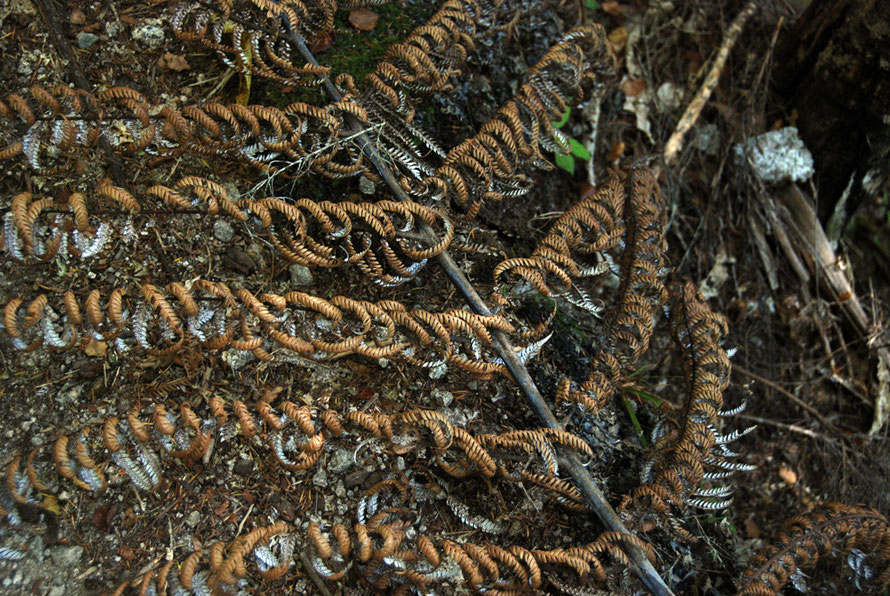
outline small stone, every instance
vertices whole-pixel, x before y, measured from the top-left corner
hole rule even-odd
[[[358,470],[345,476],[343,484],[346,489],[352,488],[361,485],[365,480],[368,477],[369,473],[367,470]]]
[[[153,49],[160,47],[165,42],[165,32],[161,24],[159,19],[147,19],[133,29],[132,36],[135,40]]]
[[[352,452],[344,449],[336,449],[327,462],[327,468],[332,474],[339,475],[346,471],[352,464]]]
[[[226,220],[217,220],[213,226],[213,232],[216,239],[221,242],[226,243],[232,240],[234,236],[234,229]]]
[[[362,193],[370,195],[374,194],[376,188],[374,183],[368,178],[363,176],[359,181],[359,188]]]
[[[111,21],[105,24],[105,32],[108,37],[113,39],[117,37],[117,36],[120,31],[120,23],[117,21]]]
[[[765,184],[776,185],[792,181],[802,182],[810,178],[814,173],[814,161],[812,155],[803,143],[795,127],[786,127],[754,137],[749,138],[743,143],[739,143],[733,146],[735,164],[739,167],[745,167],[749,165]]]
[[[201,516],[200,512],[196,511],[192,511],[186,518],[186,524],[190,527],[195,527],[201,521]]]
[[[779,477],[785,482],[790,485],[796,484],[798,480],[798,476],[795,471],[785,466],[780,466],[778,473]]]
[[[452,393],[446,390],[436,388],[431,392],[431,396],[438,407],[446,407],[450,406],[453,401],[454,397]]]
[[[54,586],[49,592],[47,596],[62,596],[66,593],[66,589],[64,587],[60,586]]]
[[[91,33],[85,32],[81,32],[77,34],[77,44],[79,48],[83,50],[87,50],[93,46],[99,39],[97,35]]]
[[[241,476],[248,476],[253,473],[254,465],[253,460],[242,458],[235,463],[233,467],[233,472]]]
[[[721,134],[719,129],[714,123],[706,123],[696,128],[693,140],[693,145],[698,149],[711,156],[717,155],[722,144]]]
[[[250,275],[257,266],[256,261],[246,252],[241,248],[237,246],[230,246],[223,256],[223,266],[230,270],[234,270],[243,275]]]
[[[326,471],[322,468],[313,476],[312,481],[314,485],[319,487],[323,487],[327,486],[328,480]]]
[[[444,362],[429,368],[429,377],[434,380],[442,378],[447,372],[447,366]]]
[[[289,268],[291,282],[295,287],[310,286],[313,282],[313,277],[310,269],[300,264],[292,264]]]
[[[31,540],[28,548],[29,552],[38,557],[42,558],[44,554],[45,544],[42,536],[38,535]]]
[[[69,18],[69,22],[73,25],[77,26],[82,25],[86,23],[86,16],[80,9],[75,9],[71,11]]]
[[[57,566],[67,568],[75,567],[78,563],[83,553],[83,548],[79,546],[72,546],[68,547],[59,547],[53,550],[51,557],[53,561]]]

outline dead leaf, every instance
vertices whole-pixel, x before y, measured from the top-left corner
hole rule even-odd
[[[86,21],[85,15],[82,11],[78,9],[73,9],[69,17],[70,24],[75,25],[83,25]]]
[[[350,11],[348,18],[349,21],[356,29],[364,31],[372,31],[378,22],[379,17],[376,13],[366,8],[357,8]]]
[[[634,97],[645,91],[647,86],[645,80],[641,79],[626,79],[621,85],[621,90],[627,97]]]
[[[158,64],[162,69],[167,69],[178,72],[186,70],[190,70],[190,66],[186,60],[185,56],[174,54],[168,51],[159,59]]]
[[[608,35],[608,39],[613,51],[617,54],[622,52],[626,45],[628,37],[628,31],[622,26],[611,31]]]
[[[107,342],[97,340],[92,337],[84,348],[84,352],[89,356],[96,357],[104,357],[106,354],[108,346]]]
[[[93,524],[101,531],[107,531],[118,511],[118,505],[110,502],[97,508],[92,517]]]
[[[610,162],[614,162],[621,158],[626,150],[626,144],[622,141],[616,141],[612,143],[607,159]]]
[[[620,16],[623,12],[624,8],[617,1],[613,0],[607,0],[603,2],[602,1],[601,6],[602,10],[606,13],[613,16]]]
[[[760,530],[756,523],[750,518],[745,521],[744,527],[747,538],[751,539],[755,539],[759,538],[760,534]]]
[[[59,515],[61,511],[59,503],[56,497],[53,495],[46,494],[41,503],[41,507],[46,510],[50,511],[56,515]]]
[[[798,480],[798,476],[796,472],[785,466],[780,466],[778,473],[781,479],[785,482],[790,485],[794,485]]]
[[[328,33],[315,37],[309,44],[309,48],[312,54],[319,54],[333,47],[334,43],[334,38],[333,33],[328,32]]]
[[[132,548],[127,545],[123,545],[118,548],[118,553],[124,560],[129,561],[133,561],[135,558],[135,554]]]

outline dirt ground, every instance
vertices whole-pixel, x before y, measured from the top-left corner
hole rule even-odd
[[[786,3],[768,3],[753,13],[730,53],[716,87],[671,165],[660,155],[693,95],[701,85],[738,9],[737,2],[569,2],[521,12],[514,26],[472,52],[450,93],[432,94],[417,106],[417,124],[447,150],[473,134],[509,99],[550,45],[581,21],[601,23],[616,57],[617,77],[593,106],[572,109],[560,131],[592,149],[592,168],[578,156],[572,173],[558,167],[535,171],[533,188],[524,196],[487,203],[461,240],[477,248],[453,256],[483,297],[502,289],[492,282],[492,269],[505,258],[529,256],[553,222],[611,170],[645,158],[654,162],[667,208],[665,271],[668,283],[691,279],[729,324],[723,346],[731,354],[732,381],[722,397],[727,409],[747,405],[721,432],[757,427],[731,446],[754,469],[731,476],[732,502],[724,509],[684,508],[679,523],[698,540],[685,541],[662,524],[643,533],[656,555],[656,569],[676,594],[730,594],[756,549],[767,544],[786,518],[814,511],[827,502],[861,504],[890,514],[888,425],[869,435],[878,402],[890,381],[877,375],[877,350],[887,344],[883,308],[890,303],[890,203],[886,189],[865,199],[837,236],[836,254],[873,326],[872,336],[863,335],[814,275],[804,285],[773,232],[766,197],[780,196],[780,187],[759,184],[732,148],[747,138],[792,125],[796,116],[771,87],[775,40],[800,16]],[[434,466],[429,449],[357,434],[330,441],[317,465],[288,471],[263,441],[274,433],[258,414],[259,434],[251,439],[220,428],[202,458],[164,458],[149,490],[141,490],[110,455],[100,462],[108,487],[87,491],[52,464],[38,470],[54,481],[41,488],[17,470],[28,455],[58,449],[59,436],[79,437],[97,459],[107,417],[125,418],[135,407],[151,427],[159,404],[181,416],[183,402],[209,425],[213,399],[252,406],[273,391],[275,397],[320,411],[396,414],[415,409],[436,410],[452,425],[478,436],[543,426],[509,375],[479,378],[454,367],[419,367],[396,357],[374,359],[353,354],[328,360],[294,356],[272,363],[233,349],[207,349],[191,335],[177,350],[119,350],[113,342],[81,341],[72,350],[44,346],[29,352],[0,332],[0,463],[8,480],[0,490],[0,593],[53,595],[107,593],[171,562],[177,574],[192,552],[202,553],[195,578],[211,578],[208,552],[255,529],[285,521],[299,537],[296,552],[279,536],[267,550],[274,560],[300,551],[303,538],[316,525],[353,527],[382,480],[410,485],[411,498],[398,500],[392,487],[379,498],[412,525],[408,532],[463,543],[563,550],[591,543],[605,530],[593,515],[563,507],[555,493],[539,486],[478,474],[462,481]],[[79,258],[75,249],[46,260],[16,258],[7,240],[0,249],[0,304],[72,291],[82,300],[94,289],[130,288],[135,294],[146,279],[158,287],[202,278],[279,296],[294,290],[328,299],[394,300],[432,313],[464,308],[464,301],[432,261],[418,275],[395,288],[375,285],[357,267],[307,268],[288,262],[253,223],[205,216],[198,210],[145,209],[133,220],[91,197],[95,213],[120,228],[136,227],[133,238],[110,237],[94,258]],[[248,91],[250,103],[283,106],[297,100],[322,106],[327,100],[319,88],[292,88],[256,77],[233,76],[212,49],[176,37],[170,22],[180,2],[117,2],[63,0],[52,4],[62,24],[57,40],[40,10],[28,0],[8,0],[0,6],[0,99],[72,82],[77,72],[98,92],[110,87],[134,87],[156,105],[231,103]],[[619,294],[617,278],[601,283],[594,298],[605,307],[601,316],[519,287],[515,320],[530,326],[549,320],[550,339],[528,364],[528,372],[567,428],[584,439],[594,453],[586,468],[614,508],[638,485],[659,419],[683,408],[685,391],[681,354],[664,313],[657,312],[652,343],[616,395],[594,417],[553,402],[561,378],[581,384],[597,359]],[[0,213],[9,239],[14,197],[26,192],[64,204],[72,193],[94,194],[99,182],[122,176],[133,191],[193,174],[219,181],[232,196],[258,199],[270,195],[319,201],[368,200],[367,183],[355,177],[331,181],[314,173],[286,181],[234,160],[186,153],[121,155],[110,161],[98,148],[61,156],[50,147],[36,153],[45,166],[37,170],[21,155],[0,162]],[[312,40],[311,49],[334,73],[348,72],[359,82],[389,47],[436,12],[437,1],[416,0],[370,7],[379,19],[369,32],[350,23],[350,10],[340,10],[330,36]],[[263,573],[265,551],[252,551],[246,576],[221,593],[375,593],[356,563],[338,582],[320,580],[297,556],[282,581]],[[880,593],[868,575],[888,565],[864,556],[869,565],[856,567],[855,556],[826,557],[816,570],[795,574],[785,593]],[[645,593],[641,582],[615,556],[604,556],[605,581],[564,569],[546,571],[540,594]],[[21,139],[22,122],[3,118],[0,151]],[[472,591],[458,569],[431,593]],[[819,197],[816,173],[798,184],[811,196],[834,203],[839,197]],[[180,593],[206,593],[198,580]],[[381,183],[371,199],[391,198]]]

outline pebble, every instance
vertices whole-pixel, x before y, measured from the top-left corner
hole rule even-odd
[[[51,556],[56,565],[62,567],[75,567],[78,563],[83,553],[83,548],[79,546],[71,546],[69,547],[60,547],[53,550]]]
[[[243,458],[238,460],[235,464],[233,468],[233,472],[241,476],[249,476],[253,471],[254,465],[252,460]]]
[[[336,449],[330,458],[327,463],[327,468],[332,474],[339,475],[346,471],[352,464],[352,452],[344,449]]]
[[[186,518],[186,524],[190,527],[194,527],[201,521],[201,516],[200,512],[196,511],[192,511]]]
[[[365,194],[371,195],[375,193],[375,183],[368,178],[363,176],[359,181],[359,188],[362,193]]]
[[[289,268],[290,278],[293,285],[298,287],[311,285],[313,282],[313,277],[309,268],[299,264],[292,264]]]
[[[327,486],[328,481],[326,471],[322,468],[313,476],[312,481],[314,485],[319,487],[323,487]]]
[[[344,487],[347,489],[355,487],[361,485],[365,480],[368,477],[369,473],[367,470],[358,470],[351,473],[346,476],[343,481]]]
[[[135,40],[153,49],[161,46],[165,40],[165,33],[164,29],[161,25],[159,19],[147,19],[133,29],[132,36]]]
[[[453,401],[454,397],[452,393],[446,390],[436,388],[431,392],[431,396],[436,404],[441,407],[446,407],[450,406]]]
[[[226,220],[217,220],[213,226],[213,232],[216,239],[221,242],[226,243],[232,240],[234,236],[234,229]]]
[[[77,34],[77,44],[79,48],[83,50],[87,50],[93,46],[100,38],[96,35],[91,33],[85,32],[81,32]]]
[[[429,377],[434,380],[442,378],[447,372],[447,366],[444,362],[437,365],[429,368]]]
[[[778,185],[793,181],[803,182],[814,174],[814,161],[812,155],[800,138],[797,129],[793,127],[786,127],[754,137],[749,138],[743,143],[738,143],[733,146],[735,164],[741,168],[750,166],[767,185]]]
[[[66,592],[66,588],[65,588],[61,586],[54,586],[49,592],[47,596],[63,596]]]
[[[42,558],[44,554],[45,544],[42,536],[38,535],[31,540],[28,550],[31,554],[38,557]]]

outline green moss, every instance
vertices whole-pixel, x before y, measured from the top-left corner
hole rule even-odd
[[[427,2],[420,6],[410,3],[394,3],[372,8],[380,17],[374,29],[368,32],[357,31],[348,23],[348,12],[342,11],[338,13],[335,24],[338,29],[333,47],[317,57],[321,63],[331,66],[333,76],[343,73],[349,74],[358,82],[371,72],[390,46],[403,41],[412,30],[431,16],[435,9],[435,3]]]

